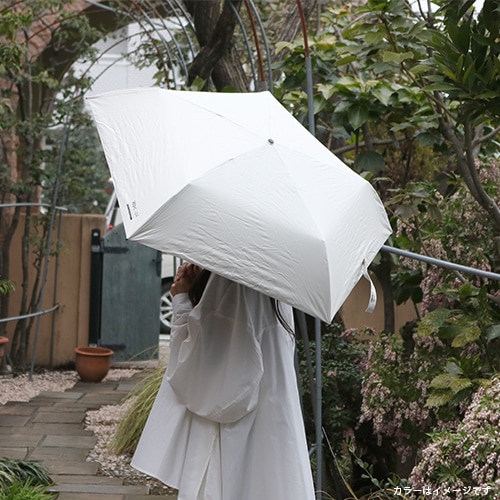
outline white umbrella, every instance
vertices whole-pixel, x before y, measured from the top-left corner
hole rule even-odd
[[[221,93],[177,91],[151,88],[116,91],[88,98],[94,116],[114,183],[128,238],[189,261],[276,298],[329,323],[392,231],[384,207],[372,186],[343,163],[302,126],[269,92],[247,93]]]

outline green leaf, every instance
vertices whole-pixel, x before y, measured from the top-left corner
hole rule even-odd
[[[435,84],[426,85],[424,88],[425,90],[430,92],[434,91],[445,92],[453,92],[458,91],[456,90],[460,88],[455,85],[450,84],[446,83],[433,83]]]
[[[395,211],[395,215],[402,218],[403,219],[409,219],[414,216],[418,215],[419,210],[418,209],[418,205],[414,203],[405,203],[407,204],[403,204],[399,205]]]
[[[452,347],[463,347],[468,344],[480,338],[481,334],[481,329],[476,326],[470,326],[464,331],[455,337],[452,343]]]
[[[369,115],[367,107],[364,103],[360,102],[356,102],[351,105],[348,110],[348,120],[352,127],[356,130],[360,128],[364,124],[367,122]]]
[[[206,84],[206,80],[198,76],[194,79],[194,80],[190,87],[190,90],[195,91],[201,91],[205,85]]]
[[[472,61],[466,70],[462,78],[462,82],[470,91],[474,90],[472,88],[472,84],[474,80],[473,76],[475,76],[473,73],[475,69],[475,61]]]
[[[500,338],[500,324],[495,324],[497,325],[492,325],[487,328],[486,327],[485,334],[488,341],[491,341],[495,339]]]
[[[432,219],[435,220],[441,221],[442,219],[442,215],[441,211],[437,205],[431,204],[427,206],[427,211]]]
[[[373,73],[377,75],[382,74],[393,69],[393,67],[387,63],[380,62],[376,62],[373,66]]]
[[[451,374],[454,375],[459,375],[463,373],[462,369],[461,368],[456,362],[452,361],[448,361],[446,365],[446,371]]]
[[[466,23],[457,26],[455,18],[451,22],[447,23],[448,33],[454,44],[462,53],[462,54],[466,54],[469,48],[470,42],[470,26]]]
[[[335,88],[334,85],[330,84],[320,83],[317,87],[318,90],[321,94],[325,100],[326,100],[330,99],[335,92]]]
[[[326,105],[326,101],[322,96],[316,95],[313,98],[313,111],[315,115],[319,113],[325,106]]]
[[[464,390],[470,388],[474,385],[470,379],[463,377],[459,377],[454,380],[451,384],[450,388],[454,395],[455,395]]]
[[[375,32],[370,32],[366,34],[364,38],[367,43],[371,45],[374,45],[385,39],[384,38],[385,34],[381,31],[377,31]]]
[[[345,65],[358,61],[358,58],[356,56],[352,55],[350,55],[340,58],[334,62],[334,65],[338,67],[341,66]]]
[[[336,85],[340,88],[344,88],[348,89],[353,88],[359,88],[360,86],[360,82],[354,78],[349,76],[343,76],[338,80]]]
[[[440,407],[445,405],[449,403],[452,399],[453,395],[451,391],[447,391],[445,392],[434,392],[429,395],[425,404],[426,407]]]
[[[291,49],[293,48],[293,44],[289,42],[285,41],[280,41],[275,44],[275,50],[276,54],[277,54],[283,50],[286,49]]]
[[[433,378],[430,383],[430,387],[434,389],[450,389],[454,381],[459,378],[457,374],[444,373],[446,374],[441,374]]]
[[[455,73],[459,76],[462,71],[462,70],[464,63],[464,58],[465,58],[464,54],[460,54],[460,55],[457,59],[455,67]]]
[[[498,99],[499,94],[498,91],[488,91],[483,93],[482,93],[475,96],[475,98],[479,100],[480,99],[486,100],[493,99],[491,100]],[[500,62],[499,65],[499,69],[498,73],[500,74]]]
[[[451,310],[443,308],[439,308],[435,310],[430,312],[423,317],[419,324],[417,328],[418,335],[421,337],[427,337],[438,332],[439,328],[441,328],[445,322],[451,315]]]
[[[440,143],[441,139],[442,138],[438,135],[431,132],[422,132],[424,133],[419,133],[416,137],[420,144],[424,146],[431,146],[435,144],[436,143]]]
[[[399,64],[408,59],[410,59],[414,57],[414,55],[412,51],[404,52],[405,53],[387,51],[383,53],[383,61],[386,62],[391,63],[395,63]]]
[[[354,163],[354,167],[356,171],[368,171],[374,173],[384,169],[385,165],[385,161],[382,155],[374,151],[364,151],[356,156]]]
[[[456,324],[445,324],[440,327],[437,333],[440,339],[445,340],[454,339],[463,332],[463,326]]]
[[[388,106],[390,101],[391,96],[393,95],[394,91],[393,89],[386,85],[377,85],[372,91],[374,96],[381,102],[386,106]]]
[[[432,67],[426,64],[418,64],[414,66],[413,65],[410,69],[410,72],[414,75],[418,75],[430,71],[431,68]]]

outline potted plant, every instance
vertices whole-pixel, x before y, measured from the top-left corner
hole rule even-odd
[[[112,350],[104,347],[90,346],[85,347],[79,347],[75,348],[76,359],[75,360],[75,368],[80,378],[83,382],[98,383],[102,381],[109,371],[111,364],[111,358],[114,353]]]

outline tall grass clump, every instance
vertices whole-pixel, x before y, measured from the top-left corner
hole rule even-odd
[[[143,381],[128,397],[128,408],[109,444],[110,451],[118,455],[130,454],[134,453],[150,412],[164,376],[165,370],[165,366],[158,366],[145,377]]]
[[[36,486],[48,486],[54,484],[48,473],[38,462],[23,460],[14,460],[6,458],[0,458],[0,492],[12,485],[19,483],[30,483]]]
[[[47,491],[47,486],[41,485],[34,485],[30,480],[26,483],[15,483],[5,488],[0,488],[0,500],[56,500],[57,494]]]
[[[0,457],[0,500],[50,500],[55,498],[54,494],[47,491],[48,486],[52,485],[53,482],[47,471],[38,462],[23,460],[16,460]]]

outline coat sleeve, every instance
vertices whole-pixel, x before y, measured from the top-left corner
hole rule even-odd
[[[249,320],[247,312],[242,310],[240,301],[233,301],[237,288],[221,304],[215,307],[209,301],[201,302],[188,315],[176,313],[171,341],[171,352],[167,372],[167,379],[179,401],[192,412],[200,416],[219,423],[228,423],[235,422],[254,410],[258,404],[260,383],[263,372],[262,353],[257,331]],[[177,303],[173,305],[180,311],[184,303],[181,297],[175,296]]]

